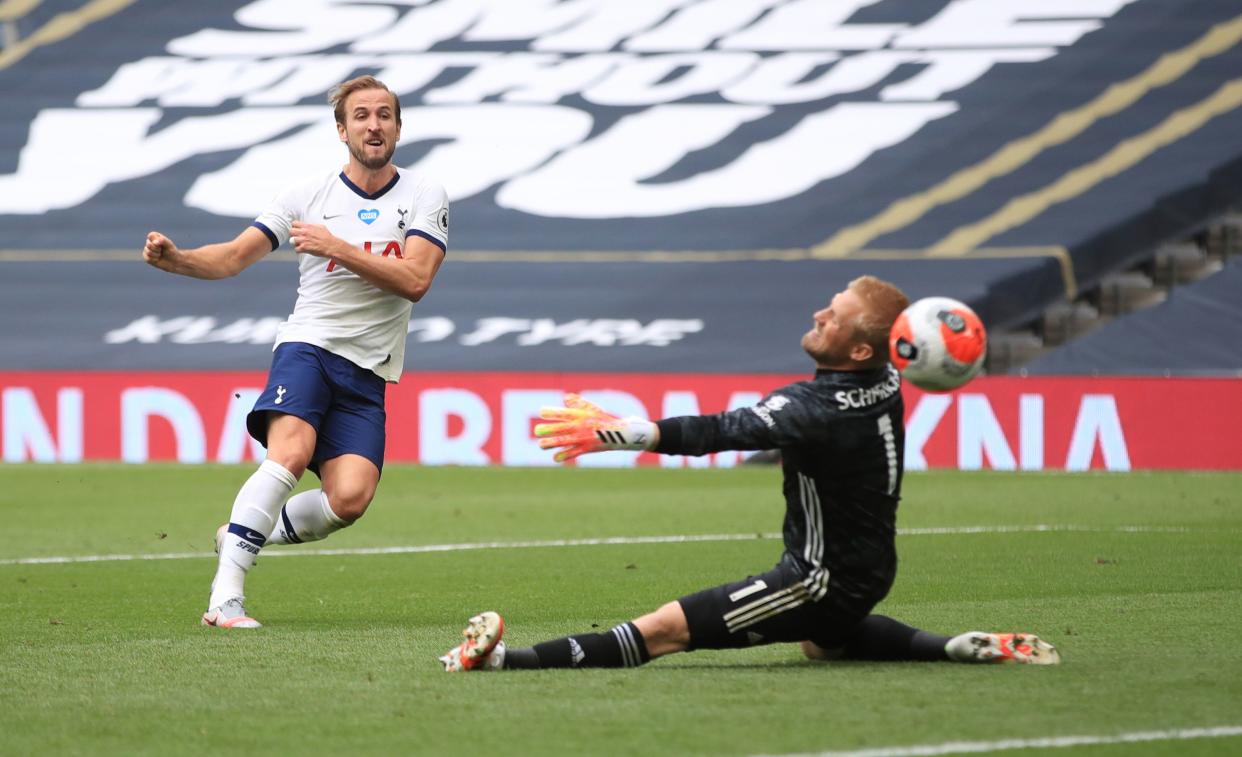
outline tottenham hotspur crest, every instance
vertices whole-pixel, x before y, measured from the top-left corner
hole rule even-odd
[[[408,212],[407,210],[398,207],[397,211],[400,216],[400,219],[397,225],[399,230],[404,230],[406,227],[406,216]]]

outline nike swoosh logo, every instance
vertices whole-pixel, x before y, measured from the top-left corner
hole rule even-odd
[[[256,542],[263,540],[262,536],[258,534],[248,530],[246,533],[246,537],[249,541]]]
[[[327,214],[323,215],[323,220],[328,220],[333,219],[339,217],[344,214],[338,214],[328,215]]]

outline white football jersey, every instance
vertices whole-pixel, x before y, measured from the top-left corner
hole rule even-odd
[[[387,186],[372,194],[364,192],[340,172],[317,176],[285,189],[253,223],[270,238],[274,250],[289,240],[293,221],[324,225],[336,236],[373,254],[402,257],[407,236],[419,235],[446,251],[449,220],[448,199],[442,186],[414,172],[397,167],[397,174]],[[300,274],[297,300],[292,314],[278,329],[276,345],[287,342],[304,342],[318,346],[372,371],[387,381],[396,383],[402,372],[411,301],[379,289],[335,261],[307,254],[298,255]]]

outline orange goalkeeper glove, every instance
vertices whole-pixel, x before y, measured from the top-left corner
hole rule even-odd
[[[636,417],[618,418],[573,393],[566,393],[564,407],[543,407],[539,416],[549,423],[539,423],[533,429],[542,449],[563,448],[553,456],[557,462],[564,462],[587,453],[615,450],[651,450],[658,441],[658,430],[654,422]]]

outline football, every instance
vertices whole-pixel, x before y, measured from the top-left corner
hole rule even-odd
[[[978,316],[964,303],[945,297],[928,297],[910,304],[896,320],[890,333],[890,359],[906,380],[926,391],[943,392],[958,388],[978,374],[986,355],[987,338],[984,326]]]

